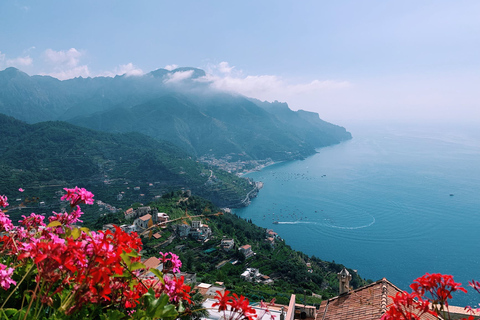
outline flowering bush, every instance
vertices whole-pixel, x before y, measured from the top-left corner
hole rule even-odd
[[[420,319],[425,314],[429,314],[435,316],[442,316],[443,319],[450,319],[450,314],[448,308],[448,300],[452,298],[452,292],[461,291],[466,293],[468,291],[460,285],[462,284],[453,281],[453,276],[440,274],[430,274],[428,273],[423,276],[414,280],[410,286],[413,291],[412,293],[402,292],[397,293],[396,296],[390,296],[392,302],[388,307],[387,312],[382,316],[381,320],[411,320]],[[480,282],[473,281],[469,283],[476,291],[480,293]],[[463,318],[460,320],[474,320],[473,314],[467,318]],[[473,313],[474,309],[467,307],[466,310]]]
[[[268,314],[272,320],[275,318],[270,312],[268,308],[274,303],[274,299],[268,305],[262,301],[259,306],[262,308],[262,314],[257,315],[255,310],[249,304],[249,300],[243,296],[238,296],[236,293],[230,294],[230,291],[225,291],[223,294],[218,290],[215,299],[218,301],[211,306],[214,307],[218,307],[218,311],[222,312],[222,319],[229,320],[246,320],[261,319]]]
[[[160,253],[163,266],[163,271],[152,269],[146,271],[139,254],[143,244],[136,233],[129,234],[116,227],[114,231],[93,231],[75,226],[82,214],[80,204],[93,204],[93,194],[82,188],[76,187],[72,189],[65,188],[66,193],[61,199],[70,202],[70,212],[55,213],[49,219],[48,226],[44,222],[44,217],[33,213],[19,221],[19,226],[14,226],[8,216],[1,209],[8,206],[7,197],[1,194],[0,199],[0,319],[70,319],[74,318],[125,319],[175,319],[185,311],[185,307],[190,301],[190,287],[184,284],[183,279],[168,273],[179,272],[181,262],[174,253]],[[146,278],[139,276],[147,271],[151,271],[156,277]]]

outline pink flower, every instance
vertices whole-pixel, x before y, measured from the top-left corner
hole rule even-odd
[[[12,284],[15,285],[16,285],[16,283],[11,277],[13,273],[14,269],[12,268],[7,268],[7,266],[0,263],[0,286],[6,290],[8,290]]]
[[[76,185],[76,187],[72,189],[66,188],[63,189],[68,193],[60,198],[62,199],[60,200],[66,200],[70,201],[71,208],[82,203],[89,204],[93,204],[94,202],[93,197],[94,197],[93,193],[90,192],[83,188],[78,188]]]
[[[18,191],[20,192],[24,192],[24,189],[23,188],[19,188]]]
[[[176,273],[180,272],[180,267],[182,266],[182,262],[181,261],[177,255],[171,252],[164,253],[160,252],[159,253],[162,257],[159,259],[162,261],[163,267],[163,272],[166,273],[172,270],[172,272]]]
[[[2,231],[3,230],[8,232],[9,231],[14,229],[15,228],[12,223],[10,219],[9,220],[9,215],[7,215],[2,211],[0,209],[0,231]]]
[[[65,212],[61,213],[59,213],[53,212],[54,215],[49,217],[49,222],[56,221],[58,221],[67,226],[78,222],[84,222],[78,218],[80,218],[80,217],[83,213],[80,208],[81,207],[77,205],[75,209],[69,214]]]
[[[0,195],[0,207],[7,207],[9,205],[7,201],[8,200],[6,196],[5,195],[1,196],[3,195]]]
[[[21,216],[25,219],[19,221],[20,224],[28,228],[36,228],[40,226],[46,226],[44,222],[43,221],[45,217],[41,215],[38,215],[34,213],[31,213],[31,215],[27,217],[24,215]]]

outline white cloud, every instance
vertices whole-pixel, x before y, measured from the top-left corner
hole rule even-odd
[[[170,64],[172,65],[167,65],[163,68],[169,71],[171,71],[178,68],[179,66],[175,64]]]
[[[122,65],[119,66],[115,68],[113,72],[109,71],[104,72],[98,75],[100,76],[113,77],[117,75],[136,76],[140,76],[144,74],[143,70],[139,68],[138,68],[130,62],[130,63]]]
[[[119,74],[125,74],[128,76],[139,76],[144,74],[144,73],[141,68],[137,68],[131,63],[129,63],[125,65],[120,65],[119,70]]]
[[[249,75],[245,76],[241,70],[232,71],[235,67],[229,66],[228,62],[222,62],[217,65],[207,67],[211,73],[199,81],[210,82],[211,87],[219,90],[239,93],[246,96],[269,101],[279,100],[288,102],[295,101],[295,97],[306,94],[318,93],[336,90],[341,90],[352,85],[347,81],[323,80],[313,80],[309,82],[301,83],[296,83],[275,75]]]
[[[74,48],[72,48],[67,51],[56,51],[51,49],[47,49],[44,54],[47,62],[56,66],[66,67],[73,68],[79,64],[79,60],[82,55],[82,53],[78,51]]]
[[[163,82],[168,83],[177,83],[190,78],[192,77],[194,70],[189,70],[187,71],[179,71],[172,74],[169,74],[167,79]]]
[[[43,74],[52,76],[61,80],[69,79],[76,77],[87,77],[92,76],[87,65],[80,65],[80,58],[85,54],[74,48],[72,48],[66,51],[63,50],[57,51],[51,49],[47,49],[44,53],[45,61],[53,67],[53,72],[43,73]]]
[[[30,56],[26,56],[24,57],[19,57],[12,59],[8,59],[6,62],[7,66],[16,67],[16,68],[20,68],[32,65],[33,61],[31,57]]]
[[[63,70],[60,70],[48,73],[42,74],[44,75],[48,75],[61,80],[71,79],[77,77],[82,77],[86,78],[91,76],[91,74],[88,68],[88,66],[84,65],[83,65],[72,68]]]
[[[220,62],[217,67],[218,70],[222,73],[226,74],[230,74],[235,67],[230,67],[228,62]]]
[[[21,69],[32,65],[33,64],[33,60],[30,56],[26,55],[28,56],[19,57],[11,59],[7,59],[6,54],[3,54],[0,50],[0,68],[9,67],[15,67]]]

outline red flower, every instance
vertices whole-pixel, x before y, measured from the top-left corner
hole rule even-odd
[[[255,316],[256,312],[253,308],[249,306],[249,300],[242,295],[239,296],[235,293],[233,293],[233,298],[231,302],[232,310],[243,315],[242,319],[243,318],[246,318],[250,320],[253,320],[253,316]]]
[[[239,296],[233,292],[233,296],[229,296],[230,292],[226,290],[223,296],[220,291],[216,291],[217,295],[215,298],[218,302],[212,304],[212,308],[213,307],[219,306],[219,311],[223,311],[224,315],[224,319],[244,319],[253,320],[256,313],[255,309],[249,306],[249,300],[242,295]],[[228,311],[228,306],[230,306],[230,315],[231,316],[227,317],[225,311]]]
[[[404,291],[403,292],[399,292],[394,296],[389,296],[394,301],[389,305],[387,306],[388,308],[387,312],[382,316],[381,320],[413,320],[419,319],[424,314],[430,314],[435,316],[437,315],[434,311],[430,310],[430,305],[428,301],[424,300],[415,293],[408,293]]]
[[[218,311],[223,311],[227,309],[227,306],[229,306],[232,299],[231,295],[230,297],[229,295],[230,291],[226,290],[223,295],[222,295],[221,291],[216,291],[217,295],[216,294],[215,299],[219,302],[215,302],[212,306],[213,307],[219,306]]]
[[[436,304],[444,305],[448,307],[448,299],[451,299],[452,297],[451,293],[458,290],[466,293],[467,291],[462,286],[461,288],[461,283],[457,283],[453,281],[453,276],[449,275],[443,275],[438,273],[434,274],[425,273],[425,275],[419,278],[415,279],[413,283],[410,286],[415,293],[419,296],[425,297],[427,294],[431,297],[426,297],[431,303]]]

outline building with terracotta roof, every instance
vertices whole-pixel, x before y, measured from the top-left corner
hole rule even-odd
[[[153,273],[149,271],[151,268],[158,269],[156,270],[162,271],[163,269],[163,265],[161,261],[158,258],[154,257],[150,257],[142,262],[145,266],[145,268],[143,272],[140,276],[141,277],[151,277],[155,275]]]
[[[239,251],[246,257],[244,258],[248,258],[254,255],[255,254],[251,249],[251,245],[247,245],[249,244],[242,246],[239,249]]]
[[[345,268],[338,274],[340,295],[330,299],[322,301],[317,314],[316,320],[378,320],[387,312],[389,305],[393,302],[390,296],[394,296],[399,292],[404,291],[397,287],[385,278],[363,287],[353,290],[349,290],[349,283],[351,276]],[[467,318],[468,314],[463,308],[450,306],[449,308],[451,319],[456,319]],[[422,320],[442,320],[443,318],[439,316],[438,317],[428,314],[424,314],[419,318]],[[478,319],[479,314],[474,318]]]
[[[216,296],[217,295],[217,291],[220,291],[221,294],[224,294],[225,290],[225,287],[223,286],[209,284],[203,283],[201,283],[194,287],[198,290],[198,292],[204,297],[208,297],[212,298]]]
[[[150,214],[146,214],[136,219],[134,223],[138,230],[139,229],[145,229],[149,227],[149,226],[153,224],[152,217]]]

